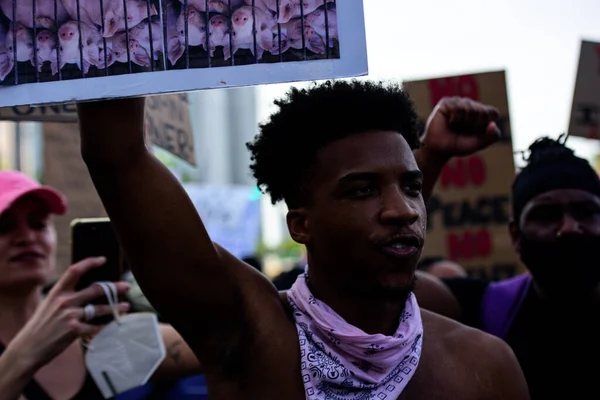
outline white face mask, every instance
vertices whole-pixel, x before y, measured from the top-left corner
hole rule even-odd
[[[166,356],[166,350],[159,329],[157,317],[154,313],[136,313],[124,316],[119,316],[116,307],[118,299],[116,289],[111,282],[95,282],[103,288],[111,306],[115,319],[101,330],[88,345],[88,349],[85,356],[86,367],[102,394],[107,399],[121,393],[145,384]]]

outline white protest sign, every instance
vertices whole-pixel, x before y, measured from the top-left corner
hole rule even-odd
[[[308,0],[291,2],[248,0],[202,0],[188,1],[164,0],[108,1],[40,0],[35,3],[11,0],[0,2],[0,107],[20,105],[38,105],[189,91],[194,90],[325,79],[366,75],[368,71],[363,6],[362,0]]]
[[[255,253],[260,237],[260,202],[253,194],[255,188],[251,187],[234,185],[218,186],[203,184],[185,184],[184,188],[195,206],[212,240],[239,258],[245,257]]]
[[[576,80],[569,127],[569,135],[589,138],[600,139],[600,43],[588,41],[582,41],[580,56]]]

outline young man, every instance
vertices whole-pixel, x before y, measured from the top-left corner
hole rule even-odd
[[[432,278],[419,279],[417,295],[422,306],[437,312],[443,307],[448,311],[458,302],[458,313],[444,312],[449,316],[502,338],[510,345],[519,361],[528,383],[531,399],[566,398],[598,398],[600,394],[596,381],[600,371],[597,361],[600,357],[600,325],[598,319],[600,308],[600,269],[597,264],[600,252],[600,178],[586,160],[579,158],[560,140],[541,138],[531,145],[527,166],[517,175],[512,188],[513,219],[510,223],[509,230],[515,248],[529,272],[504,281],[493,283],[472,279],[444,279],[450,294],[432,283]]]
[[[424,148],[417,153],[422,172],[412,152],[419,144],[417,118],[411,101],[399,87],[356,81],[325,82],[308,90],[293,89],[284,99],[275,102],[279,109],[260,129],[260,133],[250,145],[253,175],[274,201],[285,200],[289,208],[287,219],[290,236],[307,247],[309,269],[286,294],[280,294],[265,277],[212,242],[182,186],[145,146],[143,131],[144,100],[138,99],[79,104],[83,157],[143,290],[157,310],[167,318],[193,348],[206,373],[211,398],[222,399],[523,399],[528,398],[523,376],[510,349],[498,339],[420,309],[412,293],[415,269],[425,237],[426,215],[422,191],[428,196],[444,162],[452,155],[467,154],[487,146],[498,138],[495,109],[465,99],[446,99],[437,107],[427,124]]]

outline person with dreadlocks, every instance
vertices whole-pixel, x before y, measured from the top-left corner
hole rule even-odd
[[[509,232],[515,249],[528,271],[511,279],[493,283],[469,278],[442,279],[455,298],[431,285],[432,276],[421,275],[415,292],[422,306],[436,312],[453,301],[457,303],[457,318],[462,322],[504,339],[512,348],[518,359],[526,377],[532,399],[547,399],[558,397],[577,399],[600,397],[598,384],[600,351],[600,255],[600,180],[598,175],[586,160],[578,157],[565,144],[566,136],[562,135],[556,140],[546,137],[536,140],[530,147],[526,165],[517,175],[512,186],[512,218],[509,224]]]
[[[285,98],[274,102],[279,107],[248,146],[252,156],[251,169],[259,185],[270,194],[273,201],[284,200],[288,206],[287,223],[291,238],[307,247],[308,267],[287,292],[280,293],[263,274],[239,260],[211,240],[195,208],[176,178],[155,158],[144,143],[144,100],[138,99],[78,104],[83,156],[94,183],[112,221],[137,280],[152,304],[181,334],[194,351],[205,370],[210,399],[358,400],[393,399],[527,399],[528,395],[523,375],[509,347],[497,338],[420,309],[412,292],[416,265],[423,247],[427,217],[424,203],[445,161],[451,155],[472,153],[499,140],[498,110],[467,99],[443,99],[429,119],[425,130],[424,147],[413,153],[419,146],[419,129],[413,103],[399,86],[354,80],[327,82],[305,89],[292,89]]]

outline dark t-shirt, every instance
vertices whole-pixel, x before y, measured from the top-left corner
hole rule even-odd
[[[543,301],[531,287],[519,310],[505,339],[517,357],[529,386],[531,398],[536,400],[560,398],[567,399],[600,399],[600,328],[597,317],[589,318],[594,314],[589,310],[576,309],[551,305]],[[481,330],[481,312],[482,298],[489,282],[467,278],[443,279],[461,305],[463,313],[463,323]],[[565,295],[568,295],[568,281],[565,285]]]

